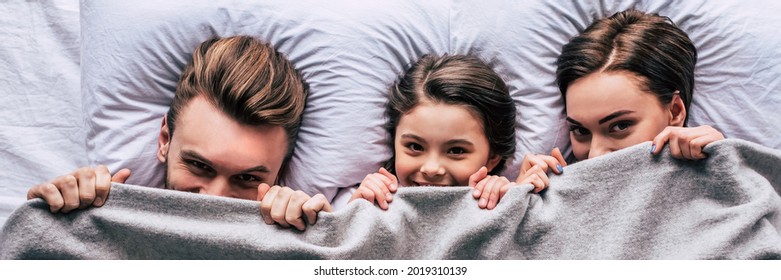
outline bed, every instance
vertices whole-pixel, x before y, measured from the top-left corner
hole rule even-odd
[[[303,74],[311,90],[295,152],[282,183],[310,194],[321,193],[343,206],[343,190],[377,169],[388,156],[382,117],[386,88],[409,64],[426,53],[463,53],[476,55],[493,67],[507,82],[518,109],[516,154],[504,175],[515,178],[523,154],[544,152],[556,147],[568,150],[567,132],[563,120],[563,104],[554,80],[555,59],[563,44],[597,18],[631,7],[668,16],[689,34],[700,52],[689,125],[709,124],[723,132],[726,137],[745,140],[771,149],[781,149],[781,123],[777,122],[781,105],[781,22],[773,11],[781,10],[781,3],[770,1],[748,6],[736,1],[574,1],[570,2],[530,1],[498,1],[488,5],[474,1],[328,1],[298,1],[290,3],[259,1],[143,1],[128,2],[82,1],[54,1],[42,3],[5,3],[0,9],[3,38],[0,71],[3,75],[0,141],[4,174],[0,179],[0,223],[23,204],[27,188],[84,165],[105,164],[113,171],[125,166],[134,172],[127,184],[154,187],[162,186],[162,167],[154,158],[156,131],[172,97],[178,75],[193,48],[203,40],[216,36],[247,34],[266,40],[288,56]]]

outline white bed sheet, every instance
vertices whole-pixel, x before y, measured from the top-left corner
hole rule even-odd
[[[25,201],[27,189],[31,186],[67,172],[87,163],[85,148],[85,133],[80,90],[80,41],[79,2],[75,0],[54,1],[3,1],[0,8],[0,77],[0,226],[4,223],[11,212]]]

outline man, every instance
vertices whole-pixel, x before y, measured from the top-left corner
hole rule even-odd
[[[318,210],[332,211],[324,196],[319,194],[312,198],[302,192],[285,187],[275,186],[283,166],[292,154],[306,99],[306,86],[291,63],[271,46],[251,37],[236,36],[227,38],[206,40],[197,47],[189,64],[185,66],[179,80],[174,99],[167,115],[163,117],[158,139],[157,159],[166,166],[165,188],[175,190],[260,201],[264,220],[270,224],[276,222],[285,227],[292,225],[302,230],[305,225],[302,218],[305,213],[313,224]],[[102,165],[95,168],[85,167],[45,183],[32,187],[28,192],[27,199],[42,198],[50,205],[51,212],[67,212],[92,206],[101,207],[105,202],[109,193],[111,182],[124,183],[131,173],[129,169],[122,169],[111,176],[108,169]]]

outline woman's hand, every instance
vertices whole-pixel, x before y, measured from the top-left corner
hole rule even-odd
[[[650,152],[655,155],[659,153],[665,144],[669,143],[670,152],[674,158],[680,158],[696,160],[707,158],[707,153],[701,151],[706,145],[719,140],[725,139],[722,133],[710,126],[706,125],[697,127],[677,127],[669,126],[665,129],[653,139],[652,147]]]

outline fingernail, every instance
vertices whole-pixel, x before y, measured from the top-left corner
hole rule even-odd
[[[563,173],[563,167],[559,164],[558,163],[556,167],[559,172],[559,173]]]
[[[390,190],[392,191],[396,191],[397,189],[397,185],[394,183],[390,185]]]
[[[652,144],[650,151],[651,154],[653,154],[655,150],[656,146],[655,144]]]
[[[392,195],[389,193],[387,194],[386,195],[386,200],[387,202],[391,202],[393,199]]]
[[[94,202],[94,205],[98,207],[102,206],[103,205],[103,201],[102,198],[98,197],[97,197]]]
[[[473,192],[473,196],[479,196],[480,194],[480,190],[475,189]]]
[[[486,206],[487,202],[485,198],[481,198],[479,201],[479,205],[482,206]]]

